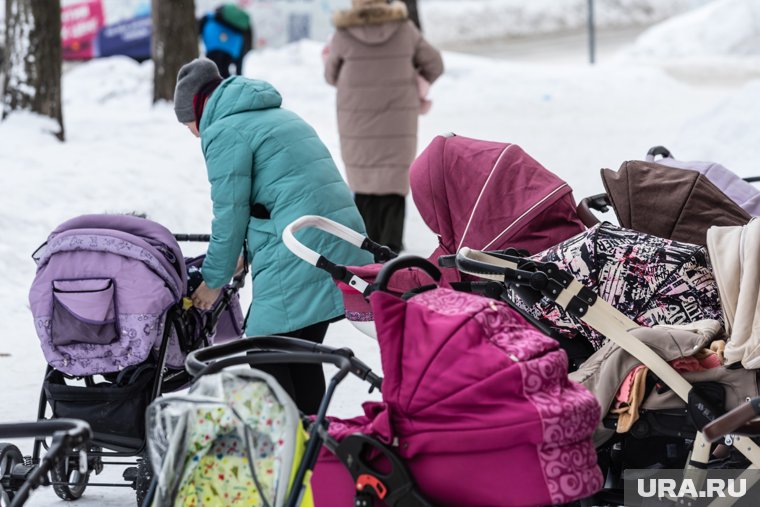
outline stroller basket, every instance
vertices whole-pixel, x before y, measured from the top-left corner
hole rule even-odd
[[[66,382],[66,378],[60,371],[50,370],[43,384],[43,388],[52,409],[54,418],[76,418],[84,420],[90,425],[97,441],[107,443],[109,447],[139,448],[145,436],[145,411],[152,398],[150,386],[155,376],[155,367],[151,365],[142,365],[122,371],[112,383],[106,380],[88,385],[73,385]]]

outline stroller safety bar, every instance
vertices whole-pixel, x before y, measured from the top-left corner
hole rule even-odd
[[[376,243],[365,236],[339,223],[323,217],[312,215],[306,215],[295,220],[285,228],[282,235],[283,241],[289,250],[297,256],[310,264],[326,271],[336,280],[343,282],[363,293],[367,290],[369,284],[360,277],[356,276],[343,266],[334,263],[319,253],[306,246],[295,237],[295,232],[307,228],[315,228],[339,238],[357,247],[372,253],[377,261],[382,262],[393,258],[397,255],[387,247]]]

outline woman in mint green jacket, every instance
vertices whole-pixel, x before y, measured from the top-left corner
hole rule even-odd
[[[246,336],[278,334],[297,337],[321,343],[329,323],[344,314],[341,294],[326,273],[301,260],[288,250],[282,240],[283,228],[302,215],[318,215],[330,218],[364,234],[364,226],[348,188],[339,173],[330,154],[312,127],[297,115],[280,107],[283,98],[268,82],[237,77],[222,80],[213,61],[197,58],[181,68],[175,93],[175,110],[178,120],[200,137],[210,183],[214,217],[211,226],[211,238],[202,270],[204,282],[191,297],[197,306],[207,309],[215,302],[221,287],[232,279],[245,239],[253,280],[253,301],[247,317]],[[293,397],[301,410],[307,413],[316,413],[325,385],[321,366],[300,365],[296,366],[273,366],[267,368]],[[359,266],[372,262],[371,256],[336,238],[315,230],[299,232],[299,240],[337,263]]]

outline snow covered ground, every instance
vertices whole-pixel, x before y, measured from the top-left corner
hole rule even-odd
[[[64,115],[68,140],[61,144],[44,131],[46,122],[26,115],[14,115],[0,124],[0,274],[0,305],[4,314],[0,322],[0,421],[34,420],[44,363],[32,325],[26,295],[35,271],[30,255],[58,223],[81,213],[142,211],[176,232],[207,232],[211,214],[204,166],[199,144],[175,118],[170,104],[151,105],[151,63],[139,65],[121,57],[72,66],[64,76]],[[540,162],[572,184],[577,199],[602,190],[599,168],[617,168],[623,160],[642,158],[650,146],[664,144],[680,159],[716,159],[743,176],[760,173],[760,100],[760,80],[744,79],[708,87],[677,81],[656,65],[640,65],[628,57],[597,67],[516,63],[454,53],[445,53],[446,73],[432,89],[433,111],[420,120],[419,150],[423,149],[435,135],[451,131],[464,136],[519,143]],[[299,113],[314,126],[341,166],[334,109],[334,90],[323,83],[319,43],[306,41],[283,48],[254,54],[246,61],[245,74],[272,82],[285,98],[284,106]],[[328,344],[352,347],[364,361],[379,367],[377,344],[342,321],[329,329]],[[410,200],[405,241],[410,253],[428,254],[435,246],[435,238],[425,227]],[[347,416],[359,413],[361,401],[370,398],[362,384],[349,380],[338,391],[332,413]],[[90,489],[79,505],[129,505],[134,495],[130,490]],[[59,505],[51,490],[36,493],[30,505]],[[117,482],[120,471],[112,470],[105,480]],[[709,73],[721,73],[721,60],[716,61]],[[30,442],[22,442],[25,453],[31,450]]]

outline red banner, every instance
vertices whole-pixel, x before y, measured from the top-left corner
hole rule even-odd
[[[80,60],[94,58],[94,42],[100,28],[104,26],[104,18],[101,0],[87,0],[61,8],[62,29],[61,33],[63,58],[67,60]]]

